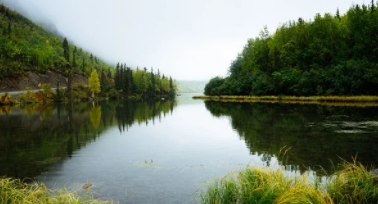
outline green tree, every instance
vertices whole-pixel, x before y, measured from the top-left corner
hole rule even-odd
[[[93,70],[88,80],[89,86],[89,88],[92,93],[92,96],[93,98],[95,93],[100,93],[101,89],[100,86],[100,82],[98,74],[96,70],[97,69],[93,69]]]
[[[62,48],[63,46],[63,53],[64,57],[68,63],[70,61],[69,58],[70,58],[69,55],[69,46],[68,42],[66,38],[64,38]]]

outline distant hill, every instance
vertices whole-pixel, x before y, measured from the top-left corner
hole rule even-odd
[[[207,82],[208,81],[176,81],[177,85],[177,92],[182,93],[202,93],[204,92],[204,88]]]
[[[98,72],[105,71],[114,73],[114,68],[101,60],[93,54],[78,47],[68,41],[68,45],[64,43],[63,39],[53,24],[46,23],[40,26],[18,13],[1,4],[0,7],[0,79],[6,77],[21,75],[29,71],[35,72],[40,74],[44,74],[49,71],[59,72],[65,74],[69,71],[86,76],[90,74],[93,69],[97,69]]]

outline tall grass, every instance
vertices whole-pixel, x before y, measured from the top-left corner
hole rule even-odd
[[[95,199],[89,195],[85,196],[79,196],[64,189],[55,191],[48,190],[45,185],[36,183],[28,184],[24,183],[18,179],[2,178],[0,180],[0,203],[3,204],[83,204],[81,203],[90,204],[96,204],[115,203],[111,201],[100,201]]]
[[[378,96],[193,96],[193,99],[211,100],[215,101],[230,102],[254,102],[275,103],[283,103],[306,104],[315,104],[335,106],[377,106]]]
[[[345,163],[343,169],[330,176],[328,180],[325,188],[320,188],[310,179],[305,175],[288,177],[281,169],[275,170],[268,168],[248,167],[238,172],[234,172],[224,177],[213,182],[200,192],[200,198],[202,203],[210,204],[231,203],[243,203],[258,204],[273,203],[284,204],[288,203],[321,204],[346,203],[350,204],[359,203],[378,203],[378,178],[362,165],[356,162],[352,163]]]
[[[373,173],[367,168],[361,164],[356,162],[350,163],[345,162],[342,169],[334,174],[333,177],[334,179],[328,184],[327,191],[336,203],[340,203],[344,204],[349,203],[353,203],[357,204],[362,203],[378,203],[378,175]]]

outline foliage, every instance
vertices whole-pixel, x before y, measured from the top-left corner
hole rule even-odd
[[[356,162],[354,163],[347,163],[344,168],[330,177],[327,183],[327,191],[318,188],[316,183],[313,182],[305,175],[290,177],[285,175],[280,169],[276,170],[268,168],[248,167],[235,174],[230,174],[221,179],[217,180],[208,186],[206,190],[201,192],[201,199],[202,203],[292,203],[311,203],[324,204],[343,203],[347,204],[358,203],[377,203],[378,199],[378,184],[374,181],[378,177],[372,174],[364,167]]]
[[[125,64],[121,64],[117,63],[116,70],[114,78],[115,89],[127,96],[133,95],[140,95],[144,97],[168,96],[172,96],[175,94],[177,87],[176,83],[173,81],[171,77],[168,78],[163,75],[161,77],[160,71],[154,73],[152,69],[149,73],[145,67],[142,71],[137,66],[137,70],[133,70]]]
[[[99,60],[91,54],[81,49],[76,47],[65,38],[57,37],[18,13],[9,9],[3,5],[0,5],[0,78],[22,73],[26,71],[34,71],[44,74],[47,70],[52,70],[67,74],[70,71],[88,76],[91,72],[92,68],[108,71],[112,70],[110,66]]]
[[[12,99],[12,96],[8,93],[6,93],[2,96],[0,96],[0,105],[10,105],[19,103],[16,99]]]
[[[73,99],[81,101],[87,100],[91,95],[92,92],[88,89],[89,88],[81,84],[79,84],[73,87],[72,96]]]
[[[95,93],[99,93],[101,90],[100,85],[101,87],[99,77],[96,70],[93,70],[88,80],[89,85],[89,89],[90,89],[92,93],[92,97],[93,97]]]
[[[259,36],[248,41],[241,52],[231,64],[226,78],[213,78],[208,83],[205,90],[205,95],[292,95],[296,96],[323,95],[378,95],[378,75],[378,27],[376,23],[378,19],[378,12],[376,12],[376,5],[373,0],[369,6],[354,4],[343,16],[337,11],[335,16],[328,13],[322,15],[316,14],[313,20],[306,21],[300,17],[297,21],[290,21],[278,27],[274,34],[270,35],[266,27],[261,32]]]
[[[115,203],[112,201],[104,201],[96,200],[88,195],[89,196],[83,196],[81,197],[73,193],[69,192],[65,189],[57,190],[56,191],[48,190],[45,185],[36,183],[27,184],[17,179],[1,178],[0,181],[0,199],[1,203],[15,203],[51,204],[58,204],[62,203],[71,204],[91,203],[95,204],[108,203]]]
[[[26,92],[21,93],[20,99],[21,101],[22,102],[26,104],[37,103],[38,101],[38,100],[35,94],[31,89],[27,87],[26,90]]]
[[[65,75],[68,80],[68,87],[67,95],[71,95],[72,78],[75,73],[88,76],[95,71],[100,74],[99,78],[101,86],[97,86],[97,82],[91,85],[92,92],[97,93],[102,92],[102,96],[107,96],[110,94],[112,98],[120,94],[114,94],[114,89],[121,92],[126,96],[139,95],[145,97],[149,96],[174,95],[177,87],[172,79],[158,73],[154,73],[152,69],[149,73],[145,67],[144,70],[133,70],[125,65],[118,63],[115,70],[92,54],[85,51],[71,44],[68,39],[55,36],[16,12],[11,10],[3,5],[0,6],[0,78],[20,74],[26,71],[35,71],[43,74],[50,70],[59,72]],[[63,99],[60,92],[57,101]]]

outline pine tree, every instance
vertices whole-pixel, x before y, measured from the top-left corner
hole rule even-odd
[[[150,95],[156,95],[155,91],[155,87],[156,83],[155,76],[153,72],[153,68],[151,68],[151,84],[149,92],[150,92]]]
[[[105,74],[104,70],[101,71],[100,84],[101,84],[100,88],[102,93],[106,92],[107,86],[107,80],[108,80]]]
[[[112,78],[112,74],[110,68],[108,69],[107,78],[111,79]]]
[[[72,64],[73,68],[76,68],[77,64],[76,63],[76,57],[77,47],[75,46],[73,51],[73,55]]]
[[[82,61],[82,72],[84,75],[85,69],[85,59],[83,56]]]
[[[68,63],[70,61],[69,58],[69,46],[68,42],[66,38],[64,38],[62,48],[63,46],[63,53],[64,57]]]
[[[120,69],[119,85],[119,89],[123,91],[122,92],[124,91],[124,86],[125,82],[124,84],[125,77],[124,74],[125,76],[125,72],[123,64],[121,64]]]
[[[373,12],[375,9],[375,4],[374,0],[371,0],[371,11]]]
[[[169,80],[170,95],[172,95],[174,94],[174,88],[172,78],[171,76],[169,79]]]
[[[127,86],[126,93],[129,95],[133,94],[132,93],[133,80],[132,77],[132,71],[129,66],[128,68],[127,66]]]
[[[118,90],[120,89],[120,70],[119,61],[116,66],[116,70],[114,78],[115,85],[115,89]]]
[[[12,31],[11,24],[12,23],[8,22],[8,35],[9,39]]]
[[[341,19],[339,9],[337,7],[336,15],[336,19],[337,17],[340,21]]]

